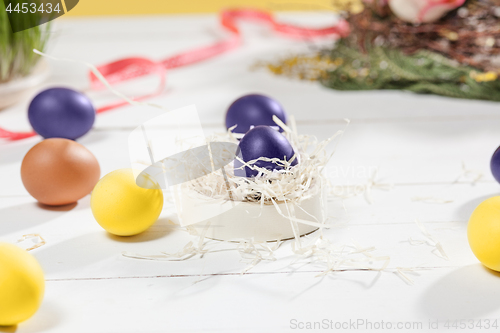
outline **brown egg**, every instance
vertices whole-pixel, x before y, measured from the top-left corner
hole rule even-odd
[[[36,199],[41,203],[55,206],[73,203],[90,193],[100,178],[100,167],[98,162],[94,155],[86,148],[80,144],[71,140],[59,138],[50,138],[39,143],[29,150],[23,160],[21,167],[21,175],[23,183],[27,191]]]

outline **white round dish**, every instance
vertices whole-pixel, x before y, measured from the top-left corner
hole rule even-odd
[[[278,207],[283,215],[279,213],[277,208],[271,204],[262,205],[254,202],[240,202],[229,209],[224,205],[232,205],[226,201],[224,204],[217,200],[204,199],[197,195],[190,195],[186,192],[182,196],[182,208],[178,213],[180,218],[191,233],[198,235],[205,233],[205,237],[217,240],[238,242],[244,240],[251,240],[255,242],[261,242],[291,239],[295,237],[292,222],[296,227],[300,237],[315,231],[319,227],[294,221],[289,218],[291,210],[290,203],[279,203]],[[321,224],[326,221],[326,197],[323,191],[317,189],[316,193],[296,204],[293,210],[296,219],[309,221]],[[210,218],[200,221],[207,213]],[[188,222],[193,220],[200,220],[192,225]]]

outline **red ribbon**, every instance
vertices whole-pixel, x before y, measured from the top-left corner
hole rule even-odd
[[[331,36],[338,37],[346,37],[350,32],[348,23],[341,19],[336,25],[319,29],[309,29],[277,22],[271,13],[253,9],[233,9],[220,12],[220,24],[233,35],[230,38],[210,45],[194,49],[171,56],[159,62],[140,57],[126,58],[97,67],[100,72],[111,85],[147,75],[157,74],[160,78],[160,84],[154,93],[132,98],[136,101],[147,99],[161,94],[164,90],[166,83],[166,70],[189,65],[209,59],[234,49],[242,44],[241,34],[236,24],[238,20],[251,21],[270,25],[273,30],[281,33],[288,37],[299,39],[311,39],[317,37]],[[13,132],[0,128],[0,137],[11,141],[15,141],[34,136],[36,132]],[[118,108],[130,104],[125,101],[120,101],[98,108],[96,112],[100,113]],[[91,89],[104,89],[104,85],[94,74],[90,73]]]

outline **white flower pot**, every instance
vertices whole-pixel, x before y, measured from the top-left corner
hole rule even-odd
[[[26,98],[35,91],[35,90],[42,82],[46,80],[50,72],[48,64],[45,60],[41,59],[36,66],[30,75],[12,80],[4,83],[0,83],[0,109],[4,109],[17,103]]]

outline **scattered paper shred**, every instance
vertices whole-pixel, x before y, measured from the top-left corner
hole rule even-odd
[[[421,202],[431,204],[445,204],[454,202],[454,200],[441,198],[437,197],[430,196],[426,197],[417,197],[419,196],[411,198],[411,201],[417,202]]]
[[[415,268],[411,268],[397,267],[394,273],[400,277],[403,281],[409,285],[414,285],[414,281],[405,273],[413,273],[415,270]]]
[[[19,243],[21,247],[25,247],[26,252],[27,251],[31,251],[40,247],[46,244],[46,242],[42,236],[38,234],[26,234],[21,237],[17,242],[18,245]]]
[[[394,183],[385,183],[377,178],[378,170],[379,169],[375,169],[370,178],[366,182],[365,184],[351,185],[340,186],[336,185],[334,186],[330,185],[330,189],[329,193],[330,197],[337,197],[342,199],[346,199],[358,196],[363,195],[368,204],[375,204],[372,195],[372,190],[376,190],[389,191],[394,188]]]
[[[482,171],[467,168],[465,162],[462,161],[462,171],[454,182],[455,183],[459,182],[462,178],[464,178],[469,181],[473,185],[475,185],[479,180],[483,178],[484,175]]]
[[[439,241],[432,235],[429,232],[420,221],[416,218],[415,222],[422,233],[428,240],[414,240],[410,237],[407,241],[412,245],[423,245],[425,244],[434,248],[432,251],[432,253],[441,258],[446,260],[450,260],[443,247],[440,241]]]

